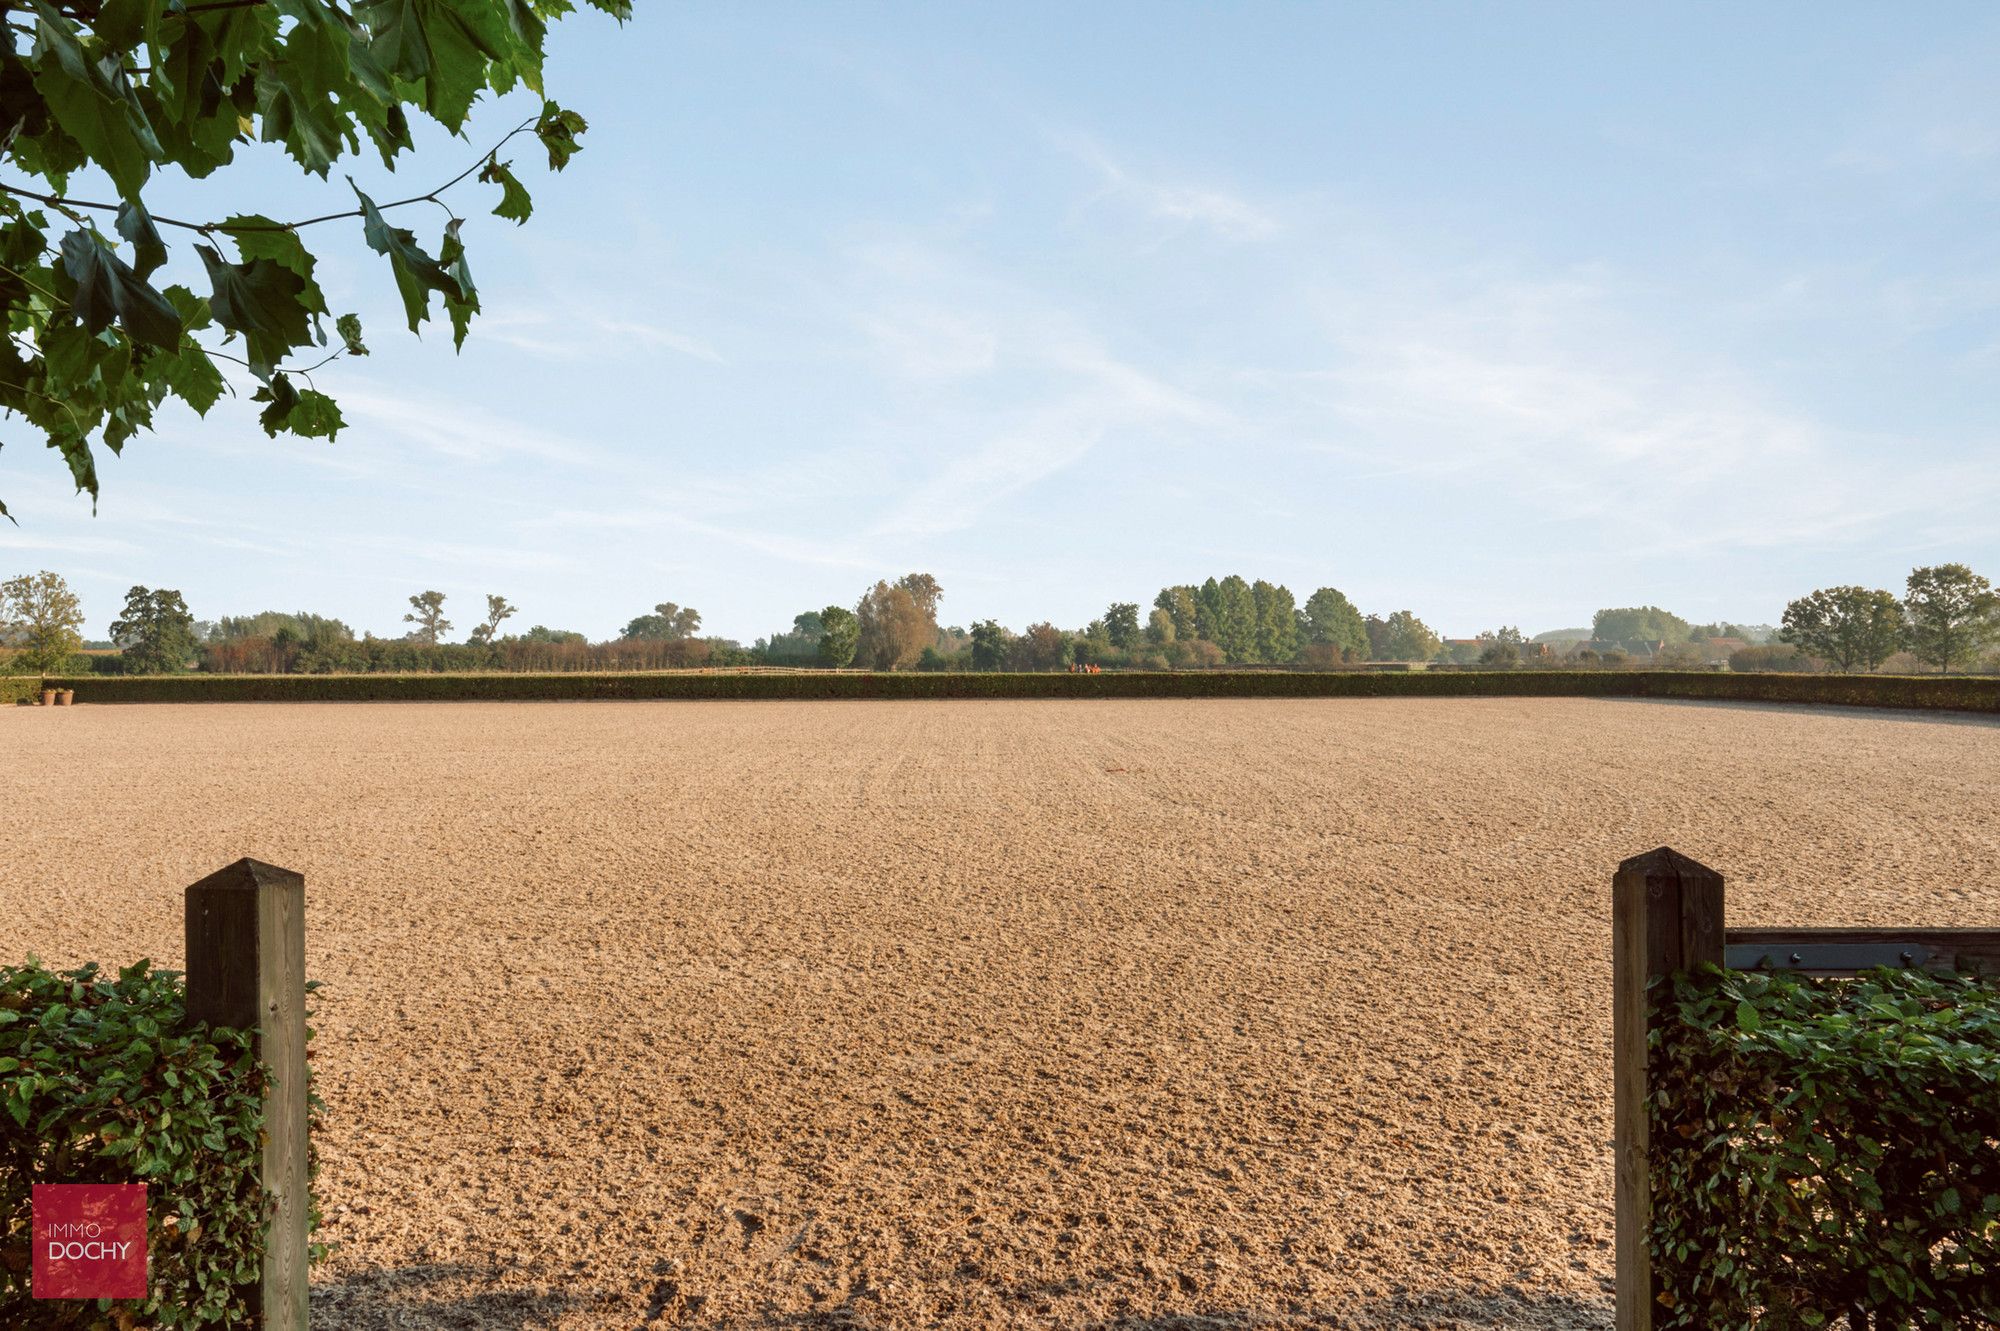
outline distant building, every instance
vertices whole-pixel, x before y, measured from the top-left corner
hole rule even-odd
[[[1726,665],[1734,652],[1744,649],[1752,645],[1748,640],[1737,637],[1711,637],[1702,640],[1703,663],[1712,666]]]
[[[1634,662],[1649,662],[1668,646],[1664,640],[1613,640],[1591,639],[1576,645],[1575,651],[1587,650],[1601,657],[1614,653],[1620,653]]]

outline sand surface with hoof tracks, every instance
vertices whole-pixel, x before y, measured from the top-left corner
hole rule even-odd
[[[337,1255],[315,1274],[314,1325],[327,1328],[1262,1327],[1608,1327],[1612,1234],[1609,877],[1618,859],[1666,842],[1727,874],[1732,924],[2000,924],[2000,722],[1962,717],[1632,700],[1433,700],[112,706],[0,710],[0,958],[181,964],[181,887],[246,853],[307,875],[309,972],[317,979],[324,1202]]]

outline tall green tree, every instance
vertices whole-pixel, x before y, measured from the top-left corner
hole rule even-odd
[[[1013,634],[994,620],[989,619],[972,624],[970,634],[969,664],[974,671],[995,671],[1003,669],[1007,663]]]
[[[1175,639],[1193,639],[1199,637],[1199,614],[1196,587],[1180,585],[1162,589],[1155,599],[1154,607],[1168,615],[1173,625]]]
[[[1221,585],[1218,579],[1211,577],[1198,587],[1191,589],[1194,603],[1194,633],[1189,636],[1217,643],[1221,631],[1223,614]]]
[[[224,616],[214,623],[208,637],[218,642],[249,637],[273,637],[281,632],[290,632],[294,640],[305,642],[332,643],[354,641],[354,634],[350,627],[340,620],[303,611],[292,613],[269,611],[245,616]]]
[[[818,662],[820,643],[825,630],[819,611],[808,611],[795,615],[791,630],[775,634],[762,646],[763,658],[768,664],[804,664]]]
[[[1410,611],[1402,610],[1393,613],[1382,622],[1381,640],[1377,653],[1379,659],[1409,661],[1431,660],[1442,646],[1440,637]]]
[[[1293,595],[1287,587],[1259,580],[1251,585],[1256,627],[1256,660],[1276,664],[1292,661],[1298,650],[1297,610]]]
[[[1300,616],[1301,634],[1307,642],[1330,645],[1338,649],[1346,659],[1365,659],[1370,649],[1362,615],[1345,595],[1330,586],[1315,591],[1307,600]]]
[[[2000,633],[2000,605],[1988,579],[1971,571],[1966,565],[1953,563],[1914,569],[1908,577],[1904,602],[1910,648],[1921,660],[1945,673],[1968,664]]]
[[[656,641],[681,641],[692,637],[700,630],[701,614],[691,607],[682,607],[672,602],[658,603],[651,614],[635,617],[622,629],[622,637],[629,639]]]
[[[94,445],[118,452],[172,398],[204,415],[227,389],[221,361],[248,371],[266,432],[333,438],[344,421],[313,373],[335,357],[367,353],[356,315],[334,317],[305,237],[338,227],[385,261],[414,333],[439,297],[457,345],[479,306],[452,188],[473,177],[494,189],[492,212],[518,224],[530,217],[531,199],[501,150],[517,136],[532,136],[558,171],[577,150],[584,119],[545,96],[542,75],[546,22],[570,10],[566,0],[57,0],[7,0],[0,60],[0,300],[9,336],[0,342],[0,417],[19,417],[63,458],[79,491],[99,492]],[[381,202],[352,182],[365,144],[392,173],[414,146],[411,117],[418,112],[457,135],[480,97],[525,89],[537,107],[497,144],[440,184]],[[275,143],[302,172],[329,182],[336,164],[348,175],[313,216],[278,220],[240,207],[219,174],[244,145]],[[146,194],[161,183],[200,210],[185,218],[152,213]],[[401,222],[411,208],[448,219],[428,246]],[[94,170],[109,181],[108,196],[89,199],[71,191]],[[630,0],[589,0],[622,20]]]
[[[185,672],[200,648],[194,630],[195,622],[179,590],[134,587],[129,590],[121,616],[111,624],[111,637],[121,650],[121,667],[124,673],[153,675]]]
[[[1138,616],[1139,606],[1135,603],[1116,602],[1109,606],[1103,620],[1106,633],[1111,644],[1121,650],[1131,649],[1139,640],[1141,631]]]
[[[1779,637],[1810,655],[1834,663],[1842,672],[1862,668],[1872,671],[1902,646],[1905,634],[1902,606],[1890,591],[1850,585],[1821,589],[1787,604]]]
[[[444,617],[443,608],[446,597],[441,591],[427,590],[408,598],[413,610],[403,615],[403,621],[416,625],[409,637],[435,647],[452,628],[451,622]]]
[[[1259,659],[1255,596],[1249,583],[1238,575],[1231,575],[1216,583],[1212,603],[1213,626],[1209,638],[1222,649],[1227,660],[1233,663],[1253,662]]]
[[[1593,637],[1599,640],[1622,641],[1685,641],[1690,637],[1691,627],[1683,618],[1654,606],[1602,609],[1597,611],[1593,619]]]
[[[33,574],[25,574],[0,583],[0,644],[14,653],[4,663],[10,672],[45,674],[59,672],[82,646],[80,631],[85,621],[80,601],[60,575],[46,570]]]
[[[832,668],[843,668],[849,665],[855,656],[859,635],[859,625],[855,615],[844,607],[830,604],[819,612],[821,631],[819,647],[819,658],[822,663]]]

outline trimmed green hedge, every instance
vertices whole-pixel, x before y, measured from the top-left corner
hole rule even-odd
[[[240,1288],[259,1279],[267,1201],[260,1187],[263,1067],[253,1058],[250,1032],[187,1025],[181,975],[140,962],[107,979],[94,964],[63,973],[46,970],[31,961],[23,967],[0,967],[0,1327],[95,1328],[131,1323],[176,1328],[246,1325],[249,1317]],[[29,1286],[31,1188],[34,1183],[147,1183],[149,1296],[146,1300],[32,1301]],[[309,1206],[309,1224],[319,1220],[316,1206]]]
[[[2000,988],[1972,977],[1883,970],[1845,981],[1710,968],[1673,977],[1655,990],[1662,1016],[1651,1034],[1648,1107],[1655,1183],[1651,1243],[1663,1293],[1657,1326],[1711,1328],[1818,1328],[1865,1308],[1878,1328],[2000,1326]]]
[[[77,703],[167,702],[686,699],[811,699],[1569,696],[1756,701],[2000,712],[2000,677],[1953,677],[1638,671],[1495,671],[1329,672],[1249,671],[1070,673],[817,672],[711,673],[667,671],[647,673],[88,676],[50,681],[75,690]]]
[[[41,685],[39,678],[22,676],[0,676],[0,705],[15,705],[25,700],[33,700],[40,691]]]

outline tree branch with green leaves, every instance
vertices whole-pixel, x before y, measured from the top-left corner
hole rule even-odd
[[[435,294],[459,347],[480,304],[463,243],[464,220],[444,195],[470,179],[500,190],[491,212],[519,224],[529,220],[533,200],[500,150],[530,134],[559,172],[577,151],[585,120],[547,97],[542,78],[546,25],[572,11],[572,0],[362,0],[349,6],[318,0],[115,0],[63,6],[46,0],[0,0],[0,297],[9,335],[0,341],[0,446],[36,435],[64,458],[78,491],[98,497],[97,446],[117,454],[173,398],[205,415],[229,388],[217,361],[242,365],[258,382],[259,421],[267,433],[333,439],[344,423],[334,398],[319,390],[310,371],[367,349],[357,314],[332,315],[302,232],[328,223],[359,221],[362,243],[388,263],[412,333],[431,317]],[[371,147],[390,172],[412,151],[412,111],[461,136],[475,102],[522,90],[540,99],[539,109],[442,185],[380,205],[347,176],[354,205],[291,221],[218,208],[214,221],[151,214],[144,191],[171,173],[207,182],[251,142],[277,143],[302,171],[330,182],[333,167]],[[389,215],[424,204],[442,208],[447,220],[433,248]],[[186,281],[160,282],[173,257],[162,230],[195,233],[179,257]],[[94,169],[116,198],[78,198],[71,180]],[[620,21],[630,16],[630,0],[587,0]]]

